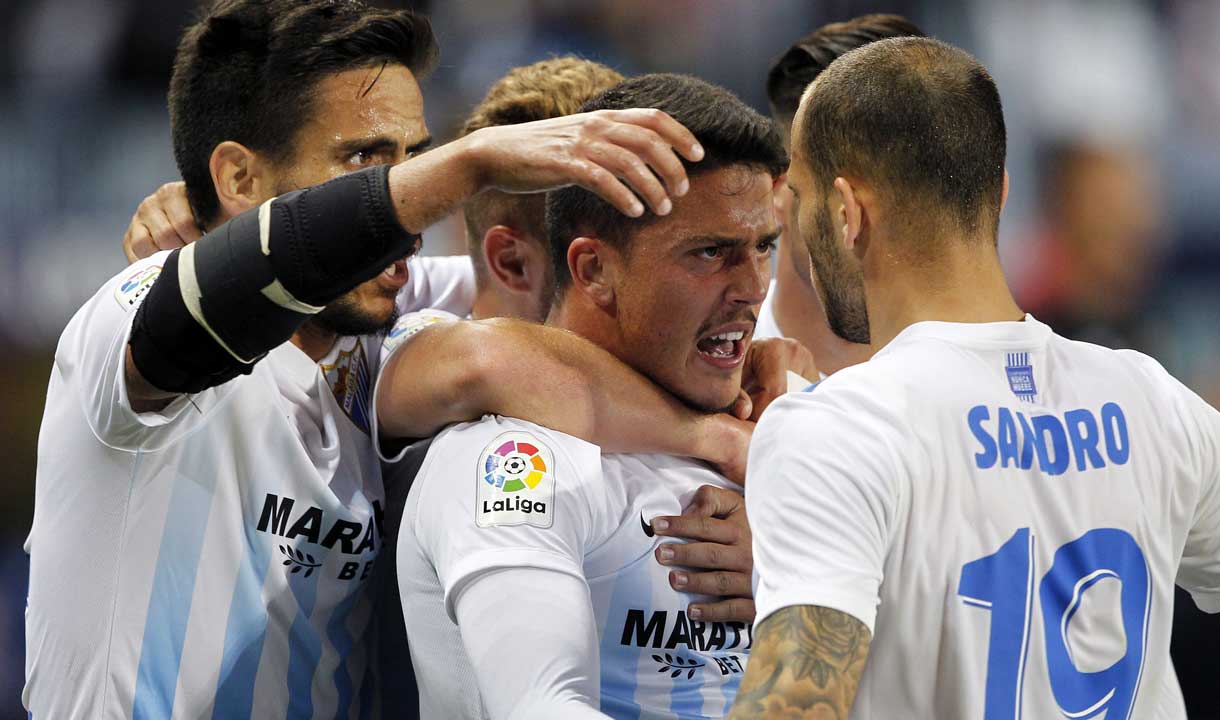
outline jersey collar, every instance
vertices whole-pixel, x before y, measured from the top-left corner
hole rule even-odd
[[[1053,331],[1048,326],[1026,313],[1022,321],[1009,321],[985,323],[966,323],[935,321],[923,321],[911,324],[900,332],[896,337],[876,354],[881,355],[902,344],[924,338],[944,340],[956,344],[980,347],[1016,347],[1027,348],[1045,343]]]

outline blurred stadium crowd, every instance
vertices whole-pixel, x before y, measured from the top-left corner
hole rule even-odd
[[[1001,252],[1023,307],[1068,337],[1147,351],[1214,405],[1220,404],[1220,194],[1220,3],[1213,0],[1019,0],[771,1],[721,0],[451,0],[404,3],[431,16],[442,50],[441,67],[426,83],[428,121],[440,142],[451,137],[458,121],[506,69],[568,51],[600,61],[628,74],[653,71],[689,72],[725,86],[766,113],[763,80],[768,62],[797,37],[824,23],[876,11],[903,13],[933,35],[971,51],[992,70],[1006,104],[1012,192],[1001,223]],[[18,700],[23,676],[22,615],[29,561],[20,548],[31,519],[37,432],[55,340],[73,311],[124,263],[120,238],[138,202],[162,183],[177,177],[171,154],[165,94],[175,42],[196,7],[186,0],[5,0],[0,7],[0,327],[6,366],[0,428],[4,451],[0,481],[0,717],[24,717]],[[434,227],[425,238],[425,254],[463,253],[459,223]],[[1185,686],[1207,669],[1182,663],[1177,664]],[[1187,695],[1200,714],[1206,700]]]

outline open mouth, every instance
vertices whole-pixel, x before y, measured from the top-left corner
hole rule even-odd
[[[722,330],[716,333],[707,335],[698,340],[696,347],[701,357],[707,362],[715,367],[728,369],[735,368],[743,362],[746,345],[745,340],[749,335],[748,329],[740,329]]]

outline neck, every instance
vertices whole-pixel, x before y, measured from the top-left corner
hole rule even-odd
[[[784,336],[798,341],[812,352],[818,370],[828,375],[868,359],[871,354],[870,346],[846,341],[834,334],[827,321],[823,304],[813,284],[800,274],[789,252],[782,252],[777,261],[776,279],[773,289],[772,307],[777,324]]]
[[[327,355],[338,339],[338,335],[334,332],[325,328],[315,320],[311,319],[305,322],[290,338],[290,342],[301,350],[315,363],[319,361]]]
[[[499,312],[501,305],[500,301],[496,294],[486,288],[478,288],[475,298],[472,304],[471,315],[471,319],[478,320],[500,317],[504,314]]]
[[[580,293],[568,290],[551,306],[545,325],[569,331],[590,341],[623,360],[619,351],[621,338],[612,315],[594,304]]]
[[[864,263],[866,298],[873,351],[880,350],[909,325],[923,321],[937,321],[967,323],[983,323],[1021,320],[1025,315],[1014,299],[1003,274],[993,239],[946,238],[941,253],[931,262],[912,262],[910,258],[883,248],[874,248]]]

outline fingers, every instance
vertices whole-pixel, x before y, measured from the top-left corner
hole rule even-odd
[[[753,599],[749,598],[730,598],[722,601],[711,603],[693,603],[688,608],[688,616],[692,619],[702,621],[709,621],[730,622],[735,621],[750,624],[754,622],[756,611]]]
[[[589,150],[589,159],[606,169],[625,182],[645,201],[653,212],[658,215],[667,215],[672,209],[672,203],[664,187],[653,172],[636,153],[612,143],[598,143]],[[685,183],[685,173],[679,168]],[[675,157],[669,152],[670,158]]]
[[[696,542],[692,543],[663,543],[655,550],[655,557],[659,564],[666,566],[677,566],[689,568],[741,572],[751,572],[753,567],[751,549],[748,544],[724,544],[713,542]]]
[[[740,420],[749,420],[752,415],[752,401],[748,393],[743,389],[739,391],[738,396],[733,405],[731,411],[732,416]]]
[[[687,540],[726,544],[736,544],[744,539],[745,533],[740,524],[733,521],[704,515],[686,515],[654,518],[652,526],[656,534],[666,537],[679,538]]]
[[[649,129],[625,123],[619,123],[612,126],[607,135],[608,140],[630,151],[641,159],[663,180],[670,195],[674,197],[682,197],[689,189],[689,182],[685,168],[671,145],[658,134]]]
[[[155,193],[161,203],[163,211],[171,226],[183,244],[188,244],[200,238],[202,234],[196,222],[188,200],[184,182],[179,181],[165,184]]]
[[[181,247],[185,244],[178,234],[173,225],[154,195],[144,201],[137,211],[136,219],[148,229],[154,248],[153,252]]]
[[[676,570],[669,573],[670,586],[679,591],[721,597],[750,597],[752,590],[751,585],[752,577],[750,572],[732,572],[720,571],[698,572]]]
[[[798,342],[787,338],[769,338],[752,343],[747,358],[747,377],[743,378],[743,385],[749,389],[753,404],[752,420],[756,420],[771,402],[788,390],[788,371],[795,372],[803,377],[815,379],[819,376],[811,353]]]
[[[186,195],[184,182],[166,183],[141,202],[125,234],[123,244],[124,253],[130,262],[149,256],[159,251],[178,248],[195,241],[202,235],[196,223]]]
[[[744,508],[744,498],[742,494],[736,491],[712,485],[702,485],[696,492],[682,516],[700,516],[724,518]],[[738,524],[742,526],[745,522],[743,515]]]
[[[649,128],[660,136],[662,140],[693,163],[703,159],[704,150],[695,137],[689,130],[666,113],[657,109],[638,108],[605,112],[617,120]]]
[[[640,217],[645,209],[635,194],[610,171],[593,162],[585,161],[576,163],[571,172],[579,186],[598,195],[629,217]]]
[[[155,246],[148,228],[139,221],[134,215],[124,235],[123,244],[123,251],[129,263],[133,263],[156,252]]]

